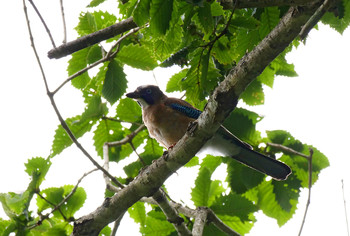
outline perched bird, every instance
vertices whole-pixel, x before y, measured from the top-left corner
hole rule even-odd
[[[134,92],[126,93],[126,96],[136,100],[142,109],[142,118],[151,136],[157,140],[162,145],[167,148],[174,146],[182,137],[186,133],[189,123],[197,119],[202,112],[183,100],[168,97],[160,90],[158,86],[151,85],[139,86]],[[225,128],[221,126],[211,139],[205,144],[203,148],[208,148],[216,150],[222,154],[230,157],[258,171],[266,174],[277,180],[285,180],[291,173],[291,169],[286,164],[266,156],[253,150],[250,145],[240,140]]]

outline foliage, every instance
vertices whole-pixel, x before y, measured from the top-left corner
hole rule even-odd
[[[66,120],[68,126],[77,139],[92,131],[94,144],[97,154],[103,159],[102,149],[104,142],[119,141],[137,129],[142,121],[140,108],[136,103],[128,99],[122,99],[122,95],[126,92],[128,80],[124,70],[124,65],[143,70],[152,70],[157,67],[181,66],[181,70],[169,79],[167,85],[167,92],[181,91],[185,93],[185,99],[202,110],[210,94],[242,57],[256,46],[277,24],[286,11],[287,7],[272,7],[230,10],[223,8],[218,1],[144,0],[129,0],[119,4],[120,15],[116,16],[112,12],[104,12],[94,9],[107,0],[91,0],[88,11],[81,13],[78,24],[75,29],[80,36],[90,34],[131,16],[138,25],[143,27],[138,32],[122,41],[117,48],[118,52],[116,57],[101,64],[97,73],[85,72],[74,78],[71,82],[72,86],[81,91],[86,105],[84,112]],[[264,150],[260,147],[269,142],[284,145],[307,155],[310,146],[314,151],[312,179],[314,184],[321,171],[329,165],[328,159],[317,149],[298,140],[286,131],[277,130],[267,132],[267,137],[263,138],[255,125],[262,119],[258,114],[242,108],[237,108],[227,119],[224,124],[229,130],[261,152],[277,157],[292,168],[293,173],[285,182],[277,182],[234,161],[219,157],[208,156],[201,160],[196,157],[185,166],[189,168],[200,167],[191,194],[192,204],[198,207],[203,206],[210,207],[222,221],[241,234],[248,233],[255,223],[254,213],[261,210],[268,216],[276,219],[279,225],[283,225],[292,217],[296,210],[300,191],[308,186],[308,161],[304,158],[269,147]],[[63,151],[73,143],[61,125],[58,125],[52,145],[52,155],[47,159],[39,157],[30,159],[26,164],[26,171],[31,179],[26,191],[22,193],[0,193],[0,200],[9,220],[0,219],[0,230],[3,236],[13,232],[19,235],[50,235],[54,234],[67,235],[72,232],[72,222],[77,211],[83,206],[86,196],[84,189],[70,185],[39,189],[51,165],[51,159]],[[293,49],[289,45],[249,86],[241,96],[242,101],[249,105],[260,105],[264,103],[264,85],[273,87],[275,75],[292,76],[297,75],[293,65],[288,63],[284,56]],[[164,235],[175,234],[175,228],[168,221],[158,206],[145,207],[145,203],[138,202],[128,209],[129,214],[140,227],[140,232],[145,235]],[[92,45],[73,54],[68,63],[67,71],[70,76],[101,59],[106,52],[103,45]],[[163,150],[156,141],[149,137],[147,130],[142,130],[132,139],[133,148],[143,147],[140,156],[145,163],[149,164],[160,156]],[[321,20],[341,33],[350,24],[350,0],[343,0],[337,6],[337,11],[327,12]],[[133,149],[129,143],[121,146],[110,148],[109,153],[110,161],[117,162],[131,156]],[[144,165],[138,160],[124,166],[125,175],[116,176],[123,183],[127,183],[135,178]],[[223,180],[213,179],[213,174],[220,164],[227,169]],[[205,235],[219,235],[218,229],[209,224],[205,229]],[[29,209],[35,194],[38,214]],[[120,36],[106,41],[107,46],[114,43]],[[107,226],[100,235],[108,235],[111,230]],[[191,219],[184,217],[184,221],[191,227]],[[52,215],[43,218],[49,211],[53,211]],[[299,45],[297,39],[292,45]],[[225,183],[230,188],[224,189]]]

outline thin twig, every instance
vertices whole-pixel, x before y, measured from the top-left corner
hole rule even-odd
[[[303,227],[305,223],[306,218],[309,206],[311,202],[311,198],[312,178],[312,167],[313,149],[311,148],[309,148],[309,155],[304,155],[306,154],[301,153],[283,145],[279,144],[271,143],[267,143],[267,146],[269,146],[277,148],[285,152],[289,152],[289,153],[303,157],[307,159],[308,163],[308,197],[307,201],[303,218],[300,229],[298,235],[299,236],[301,235]]]
[[[274,143],[266,143],[267,146],[271,146],[272,147],[277,148],[283,151],[288,152],[295,155],[301,156],[307,159],[309,158],[309,156],[294,150],[295,149],[292,149],[283,145]]]
[[[192,235],[191,232],[186,226],[182,217],[179,216],[178,213],[175,208],[173,208],[163,192],[159,190],[153,195],[153,199],[157,202],[157,204],[161,209],[167,218],[168,221],[173,224],[179,236],[180,235]]]
[[[57,89],[52,92],[53,95],[57,93],[64,85],[76,77],[82,74],[100,64],[113,58],[117,53],[117,51],[116,51],[112,53],[112,50],[122,41],[127,37],[141,29],[138,27],[131,30],[131,31],[119,38],[109,51],[104,57],[97,61],[91,64],[83,69],[68,77]]]
[[[347,234],[348,236],[350,235],[349,230],[348,217],[346,204],[345,195],[344,187],[344,183],[343,178],[341,181],[342,185],[342,189],[343,201],[345,214],[346,224],[347,230]]]
[[[37,52],[36,48],[32,34],[29,18],[27,12],[27,8],[25,2],[25,0],[23,0],[24,11],[30,38],[31,46],[35,55],[38,64],[40,69],[45,86],[47,94],[58,118],[62,126],[72,141],[93,164],[100,170],[110,178],[114,183],[118,184],[119,182],[108,172],[97,163],[94,159],[82,146],[77,140],[65,121],[62,116],[58,109],[54,99],[54,94],[50,92],[47,81],[46,77],[41,61]]]
[[[62,43],[65,44],[66,44],[67,40],[67,35],[66,24],[64,11],[63,0],[60,0],[60,5],[62,18],[63,28],[63,34],[64,34]]]
[[[32,0],[27,0],[30,2],[41,21],[46,31],[47,32],[52,44],[55,49],[56,47],[54,40],[48,27],[46,23],[36,6]]]
[[[311,200],[311,196],[312,178],[312,165],[313,149],[311,148],[309,148],[309,153],[310,153],[308,157],[307,156],[308,164],[308,197],[307,201],[303,218],[301,226],[299,232],[298,236],[300,236],[302,232],[305,222],[308,210]]]
[[[119,227],[120,223],[122,219],[125,214],[125,211],[124,213],[120,215],[118,219],[114,222],[114,226],[112,232],[111,231],[111,236],[115,236]]]
[[[40,194],[39,190],[38,192],[35,193],[41,198],[48,203],[53,206],[55,206],[55,204],[50,201]],[[67,221],[67,219],[65,215],[63,213],[60,208],[57,208],[57,209],[65,221]],[[49,214],[47,214],[44,216],[46,220],[47,217],[48,219]],[[43,220],[43,218],[40,218],[42,219],[38,222],[42,222]]]
[[[319,7],[315,12],[309,19],[303,27],[299,34],[300,39],[303,40],[304,40],[314,26],[319,22],[322,17],[327,11],[331,5],[331,3],[334,1],[332,0],[325,0]]]

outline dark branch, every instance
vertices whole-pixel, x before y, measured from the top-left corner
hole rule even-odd
[[[49,51],[47,56],[52,59],[53,58],[57,59],[71,54],[75,52],[88,47],[95,44],[113,37],[130,30],[137,27],[136,23],[134,22],[132,17],[111,26],[93,33],[82,37],[62,45]]]

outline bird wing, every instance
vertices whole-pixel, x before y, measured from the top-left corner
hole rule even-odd
[[[165,101],[165,105],[166,105],[177,111],[190,118],[197,119],[200,115],[203,112],[193,107],[192,105],[185,101],[180,99],[173,98],[169,98]]]

